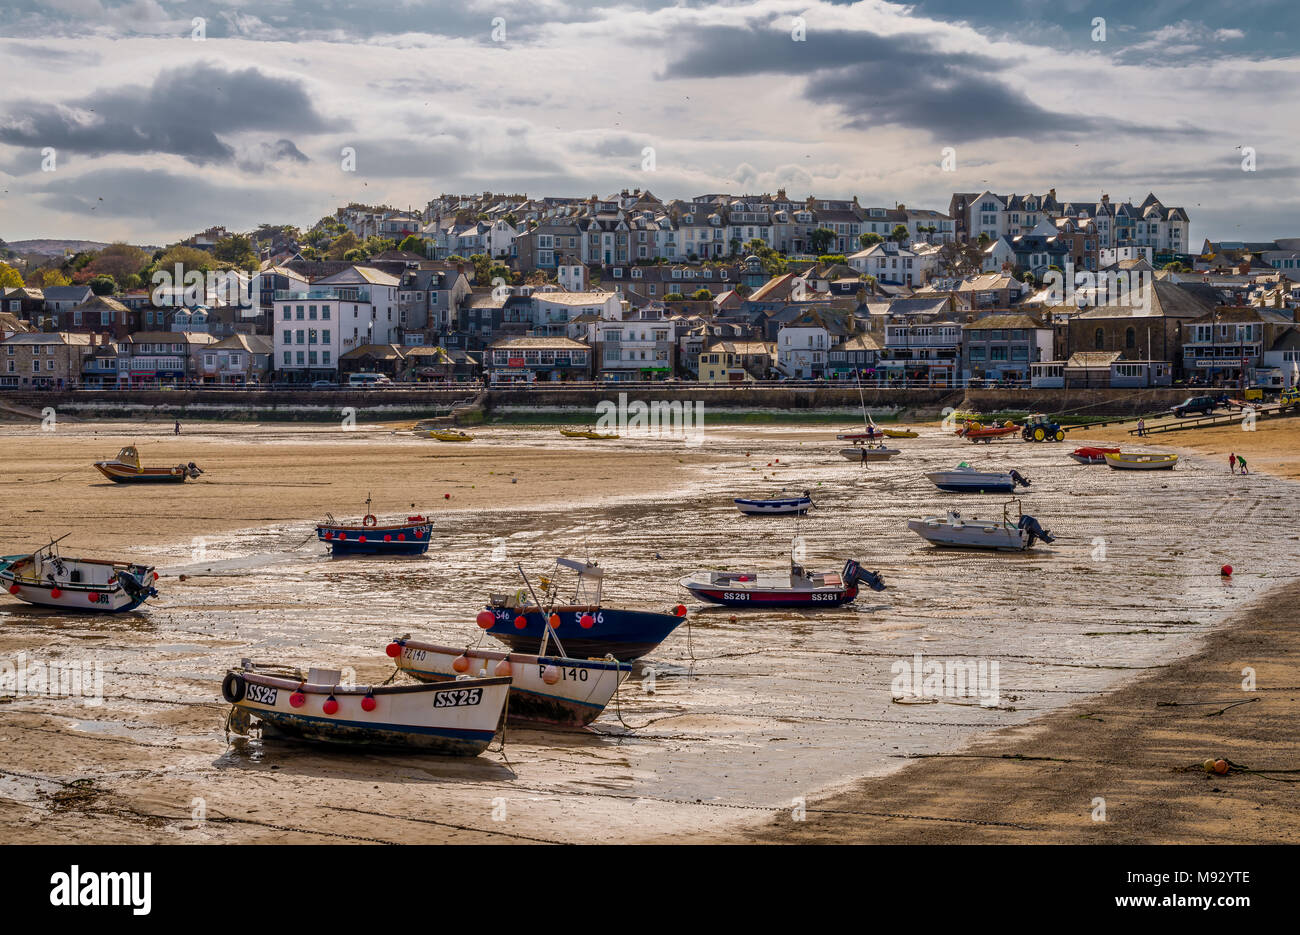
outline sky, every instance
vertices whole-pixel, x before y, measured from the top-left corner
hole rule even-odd
[[[0,11],[0,239],[112,239],[161,246],[214,225],[246,231],[262,223],[309,225],[350,201],[418,209],[440,192],[525,192],[531,195],[607,196],[624,188],[646,188],[661,198],[785,190],[792,197],[858,198],[863,205],[946,209],[953,191],[1046,192],[1067,200],[1140,200],[1150,192],[1190,213],[1192,242],[1300,236],[1300,5],[1293,0],[1153,0],[1072,0],[789,2],[778,1],[577,3],[566,0],[232,0],[6,0]]]

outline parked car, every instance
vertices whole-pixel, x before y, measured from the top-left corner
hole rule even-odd
[[[326,380],[318,380],[311,383],[311,388],[316,389],[329,389],[336,388],[339,384]]]
[[[347,385],[352,388],[392,387],[392,381],[384,374],[364,372],[349,374]]]
[[[1206,416],[1211,415],[1216,409],[1226,407],[1229,403],[1226,395],[1211,396],[1204,395],[1190,397],[1182,403],[1172,408],[1173,415],[1180,418],[1196,413]]]

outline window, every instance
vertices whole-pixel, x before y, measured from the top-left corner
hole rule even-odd
[[[1134,328],[1130,327],[1126,329],[1125,336],[1125,348],[1132,349],[1136,347],[1136,333]]]
[[[304,320],[304,306],[298,305],[296,308],[296,320]]]
[[[1101,328],[1097,328],[1094,333],[1094,346],[1096,350],[1104,350],[1104,330]]]

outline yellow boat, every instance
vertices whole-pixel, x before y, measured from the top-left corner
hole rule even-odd
[[[582,438],[596,440],[605,440],[618,439],[620,436],[616,434],[603,434],[589,430],[566,430],[561,430],[561,434],[566,437],[577,438]]]
[[[892,438],[914,438],[919,437],[917,431],[907,430],[885,429],[883,431],[886,436]]]
[[[447,442],[466,442],[474,440],[475,436],[456,430],[430,430],[427,437],[440,441]]]
[[[1172,469],[1177,465],[1179,455],[1175,454],[1125,452],[1115,453],[1108,452],[1103,455],[1109,468],[1120,470],[1159,470]]]

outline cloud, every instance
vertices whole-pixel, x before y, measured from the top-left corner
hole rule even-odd
[[[180,156],[197,165],[229,163],[236,159],[236,149],[222,137],[250,131],[319,133],[330,126],[318,113],[300,81],[267,74],[255,67],[232,71],[214,63],[202,62],[161,71],[150,85],[133,85],[104,90],[67,104],[27,102],[18,104],[0,118],[0,143],[91,155],[160,153]]]

